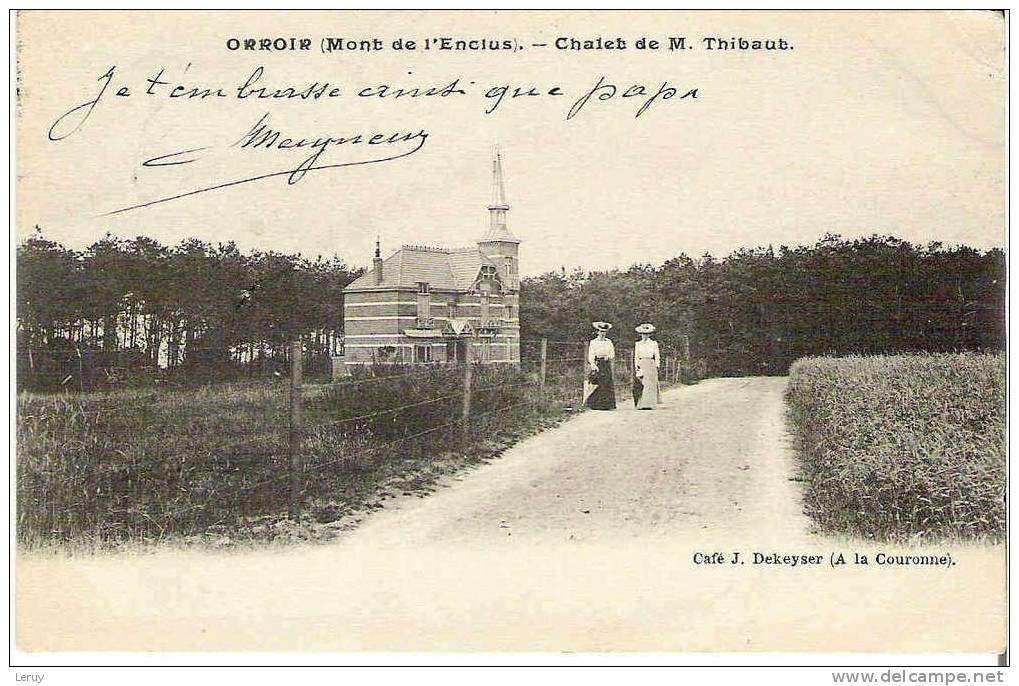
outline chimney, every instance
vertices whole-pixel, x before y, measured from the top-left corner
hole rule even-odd
[[[382,284],[383,280],[383,262],[380,251],[380,241],[378,237],[377,238],[375,252],[373,263],[373,268],[376,286]]]

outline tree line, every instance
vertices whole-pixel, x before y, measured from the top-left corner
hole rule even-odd
[[[524,281],[521,294],[522,336],[584,341],[591,337],[590,320],[612,321],[617,329],[609,336],[634,339],[633,327],[645,321],[656,325],[660,342],[703,363],[710,375],[784,374],[795,359],[805,356],[892,353],[913,351],[1000,350],[1005,345],[1005,256],[1002,250],[981,251],[965,246],[946,246],[936,241],[922,246],[885,235],[850,240],[829,233],[812,246],[741,249],[720,260],[708,254],[695,259],[683,254],[658,266],[636,265],[627,270],[554,272]]]
[[[210,368],[260,364],[283,357],[288,341],[300,336],[309,352],[338,352],[342,341],[342,288],[362,272],[348,268],[338,256],[328,259],[261,251],[242,253],[233,242],[213,244],[190,238],[170,247],[145,236],[129,240],[108,235],[81,251],[71,250],[37,233],[17,245],[16,288],[19,378],[34,379],[37,386],[53,386],[74,372],[75,359],[86,353],[91,367],[159,370],[200,366]]]
[[[657,338],[668,348],[699,362],[712,375],[781,374],[799,356],[1004,348],[1005,255],[1001,250],[980,251],[966,246],[919,245],[883,235],[851,240],[828,234],[812,246],[743,248],[721,259],[680,255],[659,266],[636,265],[626,270],[553,272],[521,281],[521,338],[581,342],[591,338],[591,320],[613,321],[612,338],[629,340],[636,325],[649,320],[658,328]],[[84,372],[87,355],[90,379],[111,368],[186,369],[261,365],[284,357],[287,342],[299,336],[309,352],[334,353],[342,349],[343,287],[362,273],[335,256],[327,259],[260,251],[242,253],[233,242],[213,244],[190,238],[170,247],[149,238],[122,239],[108,235],[80,252],[69,249],[37,233],[18,244],[16,289],[19,380],[50,388]]]

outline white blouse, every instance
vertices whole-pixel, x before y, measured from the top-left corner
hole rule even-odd
[[[614,360],[615,355],[612,341],[607,338],[604,339],[596,338],[590,341],[588,352],[588,361],[590,365],[595,366],[597,357],[602,357]]]
[[[656,366],[660,363],[660,354],[658,342],[652,339],[642,340],[635,341],[634,356],[635,360],[647,358],[653,358]]]

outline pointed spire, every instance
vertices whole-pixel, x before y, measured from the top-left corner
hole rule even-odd
[[[495,157],[493,161],[493,174],[492,203],[489,207],[490,210],[500,209],[505,210],[509,209],[506,199],[504,181],[499,148],[496,146],[495,153]]]
[[[490,215],[490,228],[481,241],[486,242],[496,241],[518,243],[520,242],[508,229],[506,225],[506,213],[510,208],[506,201],[505,189],[500,150],[496,147],[493,163],[493,186],[492,203],[488,208]]]

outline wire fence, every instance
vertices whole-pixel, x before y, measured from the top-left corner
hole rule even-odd
[[[125,391],[19,395],[18,404],[18,537],[23,543],[88,536],[101,540],[199,534],[238,522],[278,517],[283,509],[291,519],[331,517],[384,481],[427,469],[437,460],[496,453],[525,432],[583,407],[583,385],[588,371],[585,341],[523,340],[519,366],[468,361],[414,366],[371,366],[326,383],[309,383],[302,368],[308,357],[296,342],[291,347],[288,367],[257,384],[227,383],[194,388],[147,388]],[[628,395],[632,376],[632,348],[617,347],[614,377],[620,398]],[[663,351],[660,375],[663,387],[680,380],[680,361],[673,351]]]

